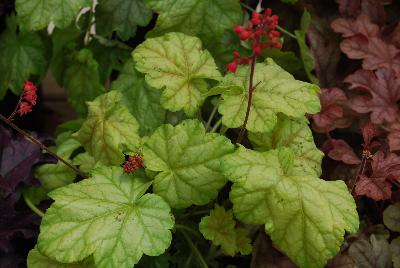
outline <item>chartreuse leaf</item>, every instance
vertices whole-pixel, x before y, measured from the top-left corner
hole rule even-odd
[[[140,138],[138,132],[139,127],[137,122],[133,115],[131,115],[127,108],[121,104],[122,93],[116,91],[112,91],[98,97],[92,102],[88,102],[89,115],[79,131],[75,134],[77,139],[83,146],[88,153],[93,157],[95,162],[100,162],[104,164],[119,165],[124,162],[124,157],[121,146],[125,145],[133,149],[140,144]]]
[[[85,152],[76,156],[73,160],[73,164],[79,166],[79,169],[83,172],[87,173],[91,173],[91,171],[97,166],[102,164],[100,162],[95,160],[96,159],[89,154],[90,153]]]
[[[306,10],[304,10],[304,12],[301,18],[301,27],[300,29],[295,31],[294,34],[295,32],[296,39],[300,49],[300,55],[303,62],[304,69],[310,81],[315,84],[319,84],[318,80],[312,73],[315,67],[315,64],[314,59],[311,53],[309,48],[306,43],[306,34],[311,22],[311,14]]]
[[[89,259],[82,262],[76,263],[62,263],[52,259],[40,253],[37,249],[36,247],[29,252],[27,260],[27,264],[28,268],[95,268],[94,264],[92,259],[89,258]]]
[[[214,133],[206,133],[203,124],[197,120],[186,120],[176,126],[168,125],[163,125],[157,129],[151,137],[144,142],[143,149],[143,153],[145,165],[148,170],[159,172],[155,177],[153,184],[153,191],[161,196],[174,208],[184,208],[193,205],[204,205],[217,196],[218,191],[227,181],[220,171],[220,163],[222,157],[233,152],[234,148],[228,139],[221,135]]]
[[[150,134],[165,121],[166,112],[164,108],[161,107],[160,100],[160,92],[148,85],[144,79],[144,75],[138,72],[134,67],[134,63],[132,59],[129,59],[125,64],[117,79],[111,85],[111,89],[119,90],[124,96],[122,100],[125,105],[138,121],[140,125],[140,131],[141,135]]]
[[[233,182],[230,198],[233,204],[233,212],[238,219],[249,224],[265,224],[266,231],[270,236],[275,246],[285,252],[298,266],[306,268],[314,268],[323,267],[329,259],[336,255],[342,243],[345,231],[352,232],[357,232],[359,222],[355,203],[344,182],[340,181],[325,181],[318,178],[314,172],[302,172],[295,168],[299,160],[290,148],[282,148],[261,153],[240,147],[235,153],[225,157],[222,164],[223,173]]]
[[[122,40],[126,40],[135,35],[137,26],[146,26],[150,21],[152,17],[152,13],[143,0],[100,0],[97,5],[95,14],[96,18],[96,31],[103,36],[111,36],[114,30]]]
[[[297,164],[300,165],[296,167],[301,170],[314,171],[316,176],[321,176],[321,162],[324,155],[315,145],[312,133],[305,119],[300,119],[292,118],[282,115],[278,115],[278,121],[275,127],[272,131],[263,133],[249,133],[249,138],[253,146],[256,150],[265,151],[282,147],[289,147],[295,152],[298,159]]]
[[[104,88],[101,84],[98,69],[98,63],[94,60],[92,52],[88,49],[83,49],[71,56],[73,57],[72,63],[66,70],[64,76],[64,84],[69,101],[77,112],[82,115],[85,115],[87,111],[86,102],[91,101],[104,92]]]
[[[75,172],[63,163],[59,162],[55,164],[45,164],[38,167],[35,171],[35,177],[40,181],[42,186],[46,191],[50,191],[59,187],[67,185],[73,182],[76,176]],[[79,142],[71,136],[73,134],[70,132],[66,132],[61,134],[57,138],[57,146],[55,152],[61,157],[65,159],[69,159],[73,151],[81,146]]]
[[[189,35],[200,36],[203,40],[208,40],[212,41],[219,40],[225,29],[230,29],[234,25],[239,24],[242,12],[241,10],[240,1],[236,0],[145,0],[149,7],[159,14],[155,28],[150,32],[150,36],[159,36],[169,32],[182,32]]]
[[[255,87],[252,100],[248,122],[246,128],[251,132],[265,132],[272,131],[277,122],[277,114],[282,113],[288,116],[295,117],[302,117],[306,113],[317,113],[320,109],[320,102],[317,94],[319,90],[317,86],[301,81],[295,80],[293,76],[285,71],[280,67],[271,59],[267,59],[266,62],[256,64],[253,83]],[[232,95],[230,91],[229,94],[222,94],[223,99],[219,107],[219,111],[222,115],[222,121],[225,126],[232,128],[240,127],[244,123],[248,100],[249,66],[240,66],[235,74],[230,73],[225,76],[219,86],[239,86],[243,88],[242,94]]]
[[[225,254],[232,256],[237,252],[241,252],[243,254],[247,254],[251,253],[252,249],[251,244],[251,240],[247,237],[245,229],[241,228],[235,229],[236,222],[234,221],[232,211],[230,210],[226,211],[223,207],[216,205],[214,209],[210,211],[210,215],[202,218],[198,228],[205,238],[212,241],[214,245],[221,247]]]
[[[80,10],[84,7],[89,7],[93,4],[91,0],[54,0],[50,1],[46,0],[16,0],[16,11],[20,26],[23,31],[36,31],[45,28],[52,21],[58,28],[65,28],[76,18]]]
[[[180,33],[169,33],[161,37],[148,39],[136,48],[133,53],[133,58],[136,64],[135,66],[137,70],[145,74],[146,80],[150,86],[162,90],[161,101],[163,107],[172,111],[178,111],[183,109],[186,114],[193,115],[199,108],[205,98],[204,94],[208,91],[208,86],[205,79],[219,80],[221,76],[211,55],[208,51],[202,50],[200,39]]]
[[[133,175],[124,174],[121,167],[107,167],[103,166],[95,169],[92,174],[92,178],[60,188],[50,193],[51,198],[55,200],[42,219],[41,230],[38,240],[38,250],[43,254],[63,263],[79,262],[93,254],[95,266],[99,268],[130,268],[139,261],[143,254],[154,256],[161,255],[171,243],[171,234],[170,230],[174,225],[174,219],[170,212],[169,206],[162,198],[155,194],[144,194],[151,183]]]
[[[17,31],[17,26],[15,18],[7,18],[7,28],[0,36],[0,100],[9,88],[14,94],[20,94],[22,89],[24,80],[29,80],[31,75],[35,75],[40,76],[46,71],[47,63],[44,43],[38,34],[34,33],[22,33]]]

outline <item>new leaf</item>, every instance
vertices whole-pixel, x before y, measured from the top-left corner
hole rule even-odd
[[[99,268],[130,268],[139,261],[143,254],[154,256],[162,254],[171,243],[171,234],[170,230],[174,224],[174,220],[167,203],[159,195],[145,193],[150,183],[144,179],[122,173],[121,167],[99,167],[93,171],[92,178],[53,191],[49,194],[55,201],[47,211],[42,221],[40,234],[38,240],[38,248],[40,252],[58,261],[66,263],[78,262],[93,254],[95,265]]]

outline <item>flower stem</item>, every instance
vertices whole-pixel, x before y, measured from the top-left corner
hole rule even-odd
[[[5,124],[9,126],[22,135],[29,141],[34,144],[38,145],[41,149],[45,151],[63,163],[78,174],[80,176],[83,178],[87,178],[86,177],[78,168],[74,166],[52,151],[41,142],[28,133],[24,131],[17,126],[13,123],[7,118],[0,114],[0,120],[4,122]]]
[[[297,37],[292,33],[282,27],[278,25],[277,24],[276,29],[281,32],[294,39],[297,39]]]
[[[28,207],[39,216],[42,217],[44,216],[44,213],[32,203],[32,201],[25,195],[23,195],[23,198]]]
[[[244,137],[250,113],[251,106],[252,104],[252,100],[254,88],[253,85],[254,73],[256,62],[257,56],[255,55],[253,55],[251,59],[250,74],[249,84],[248,93],[248,100],[245,118],[237,139],[236,142],[237,143],[241,143]]]
[[[196,246],[192,241],[188,235],[187,234],[185,230],[180,230],[182,234],[186,240],[189,246],[192,250],[196,256],[199,262],[199,266],[203,268],[208,268],[208,265],[204,259],[201,253]]]
[[[210,132],[212,133],[216,132],[216,131],[221,124],[222,124],[222,118],[218,120],[213,127]]]

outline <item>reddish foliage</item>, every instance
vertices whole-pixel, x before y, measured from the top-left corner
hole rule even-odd
[[[397,121],[390,126],[390,131],[387,138],[388,138],[388,142],[390,150],[392,151],[396,151],[400,150],[400,122]]]
[[[322,148],[323,152],[329,156],[331,158],[335,160],[344,162],[345,164],[354,165],[359,164],[362,162],[361,161],[355,153],[351,146],[347,144],[344,140],[333,139],[329,139],[323,144]]]
[[[350,83],[350,89],[354,90],[365,91],[369,93],[368,95],[357,96],[351,99],[351,108],[359,113],[367,113],[371,112],[371,121],[376,124],[381,124],[385,122],[394,122],[399,111],[397,103],[400,99],[400,79],[396,76],[394,72],[388,69],[379,69],[375,72],[366,70],[359,70],[353,74],[349,75],[343,82]]]
[[[343,128],[348,127],[351,123],[351,117],[345,115],[344,106],[348,99],[344,92],[338,88],[326,88],[321,90],[320,97],[321,107],[321,111],[318,113],[312,116],[313,122],[313,129],[317,131],[322,133],[329,132],[337,128]]]
[[[378,151],[372,158],[371,165],[371,176],[364,175],[360,176],[360,180],[356,183],[355,193],[358,195],[364,195],[375,200],[385,200],[390,198],[392,193],[390,180],[400,181],[400,157],[393,153],[390,153],[385,156],[385,155],[382,151]]]
[[[375,70],[383,67],[395,70],[396,72],[400,72],[400,50],[393,44],[389,43],[382,38],[380,30],[378,26],[371,22],[370,18],[364,15],[360,15],[355,19],[347,19],[341,18],[334,21],[331,26],[335,32],[341,33],[345,39],[342,41],[340,46],[342,51],[351,59],[363,59],[363,68],[367,70]]]

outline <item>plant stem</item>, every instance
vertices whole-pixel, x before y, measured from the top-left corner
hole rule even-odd
[[[2,115],[0,113],[0,120],[4,122],[5,124],[9,126],[22,135],[29,141],[34,144],[38,145],[41,149],[45,151],[63,163],[78,174],[80,176],[83,178],[87,178],[86,177],[78,168],[74,166],[52,151],[41,142],[28,133],[24,131],[17,126],[8,119]]]
[[[218,105],[215,105],[211,113],[206,125],[206,131],[208,130],[211,124],[212,120],[217,112],[218,110]]]
[[[276,27],[278,30],[279,31],[290,37],[294,39],[297,39],[296,35],[295,35],[282,27],[278,25]]]
[[[25,195],[23,195],[23,198],[28,207],[39,216],[42,217],[44,216],[44,213],[32,203],[30,199]]]
[[[247,124],[249,117],[251,107],[254,88],[253,85],[254,73],[256,62],[257,56],[255,55],[253,55],[251,60],[250,73],[249,83],[248,94],[248,100],[245,118],[237,139],[236,143],[241,143],[244,137],[245,132]]]
[[[183,235],[187,242],[189,246],[195,254],[199,262],[200,267],[204,268],[208,268],[208,265],[204,259],[202,255],[196,246],[192,241],[189,236],[188,236],[184,230],[181,230],[182,235]]]
[[[212,133],[216,132],[216,131],[221,124],[222,124],[222,118],[218,120],[213,127],[210,132]]]
[[[354,188],[357,182],[359,177],[364,174],[364,170],[367,162],[368,157],[366,152],[363,152],[362,157],[361,163],[357,171],[357,173],[354,179],[350,184],[350,193],[353,193]],[[369,154],[369,151],[368,152]]]
[[[202,239],[202,236],[195,230],[187,226],[180,224],[175,224],[175,228],[178,229],[180,229],[182,231],[186,231],[190,233],[194,236],[199,239]]]

